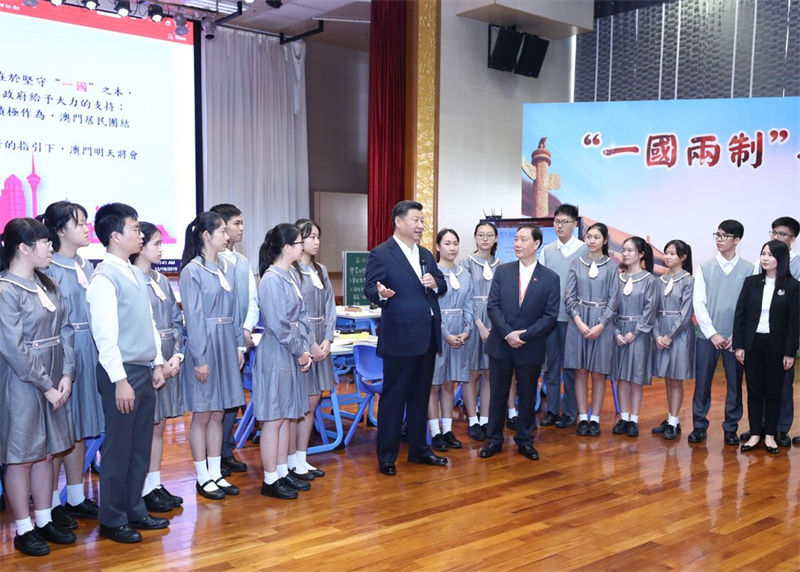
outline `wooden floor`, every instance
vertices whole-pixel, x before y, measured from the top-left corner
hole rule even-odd
[[[382,570],[800,570],[800,515],[797,508],[800,483],[800,447],[771,456],[762,449],[745,455],[723,443],[720,426],[724,384],[715,379],[709,442],[689,446],[690,407],[684,406],[684,435],[671,443],[649,433],[649,428],[662,420],[665,400],[662,382],[647,389],[639,439],[611,435],[613,405],[609,393],[600,438],[578,438],[571,429],[542,428],[535,442],[542,459],[534,463],[518,455],[508,434],[504,450],[491,460],[478,459],[480,444],[467,440],[464,417],[455,426],[466,447],[449,453],[450,464],[443,469],[398,462],[398,475],[393,478],[377,474],[374,450],[375,428],[361,427],[348,449],[314,456],[310,461],[328,472],[295,501],[280,501],[259,495],[262,474],[257,448],[251,444],[236,454],[249,464],[248,472],[230,479],[242,488],[242,495],[217,502],[197,498],[186,433],[189,416],[169,423],[163,478],[170,491],[185,497],[184,507],[173,513],[168,531],[144,532],[144,543],[125,546],[98,537],[97,522],[81,521],[76,546],[53,546],[49,557],[28,558],[13,550],[14,523],[8,510],[0,514],[0,569],[103,570],[348,570],[359,569]],[[97,499],[97,477],[93,475],[88,495]],[[796,408],[800,413],[800,391],[796,391]],[[687,401],[693,385],[686,384]]]

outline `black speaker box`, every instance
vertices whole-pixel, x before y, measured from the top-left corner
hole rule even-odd
[[[498,28],[497,36],[489,57],[488,67],[503,71],[513,71],[516,65],[518,52],[523,39],[523,34],[511,28],[504,28]]]
[[[538,77],[540,73],[549,44],[548,40],[536,36],[525,34],[520,55],[515,67],[514,68],[514,73],[531,77]]]

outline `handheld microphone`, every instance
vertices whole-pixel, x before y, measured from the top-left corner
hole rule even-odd
[[[419,259],[420,264],[421,274],[423,276],[428,272],[427,269],[427,265],[425,260],[423,256],[421,254],[420,256],[420,261]]]

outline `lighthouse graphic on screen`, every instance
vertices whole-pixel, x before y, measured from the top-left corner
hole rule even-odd
[[[0,229],[4,228],[8,221],[14,218],[35,217],[39,214],[38,199],[38,188],[42,179],[36,172],[35,165],[35,156],[31,156],[31,172],[26,178],[30,189],[31,205],[31,213],[28,215],[26,197],[22,181],[18,176],[12,173],[3,181],[3,187],[0,191]],[[178,241],[168,233],[162,224],[155,224],[161,233],[163,244],[174,244]],[[91,243],[100,243],[94,233],[93,227],[89,223]],[[100,207],[96,206],[95,210]]]

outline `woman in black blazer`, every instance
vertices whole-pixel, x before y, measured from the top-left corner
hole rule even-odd
[[[793,368],[800,335],[800,284],[789,273],[789,249],[781,241],[773,240],[763,245],[760,257],[761,273],[746,278],[742,287],[735,310],[732,345],[737,360],[744,365],[747,387],[748,414],[751,438],[741,446],[741,451],[746,452],[755,448],[763,434],[766,450],[777,455],[779,451],[775,438],[778,418],[781,406],[781,393],[784,371]]]

